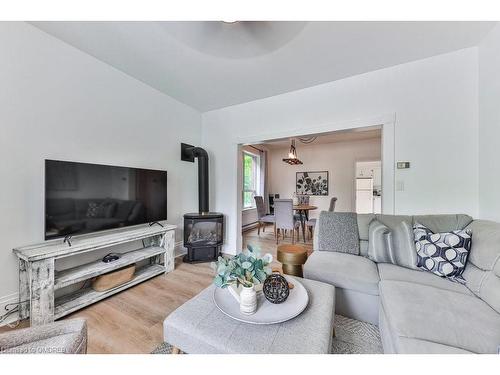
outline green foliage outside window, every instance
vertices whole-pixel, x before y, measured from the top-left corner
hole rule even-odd
[[[256,193],[257,187],[257,157],[243,152],[243,208],[249,208],[255,206],[254,201],[254,197]]]

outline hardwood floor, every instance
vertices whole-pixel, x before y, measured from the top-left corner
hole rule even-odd
[[[276,240],[273,232],[273,228],[270,224],[266,228],[265,232],[261,231],[259,236],[257,233],[257,228],[243,233],[243,246],[245,247],[249,244],[260,250],[262,256],[266,253],[271,253],[276,260],[277,250]],[[306,242],[305,244],[302,237],[302,233],[300,233],[300,241],[296,242],[297,245],[303,246],[307,249],[309,254],[312,250],[312,241],[308,239],[306,233]],[[284,240],[280,238],[279,244],[285,243],[288,244],[292,243],[291,238],[289,233]],[[275,263],[279,266],[279,263]]]
[[[79,317],[87,319],[88,328],[88,353],[149,353],[163,342],[163,320],[175,309],[210,285],[212,281],[213,273],[209,263],[191,265],[182,262],[181,258],[177,258],[175,270],[168,274],[159,276],[108,298],[81,310],[64,318],[69,319]],[[276,258],[276,245],[272,226],[268,226],[258,237],[256,229],[243,233],[244,247],[249,244],[260,250],[261,254],[270,253]],[[299,243],[311,251],[313,246],[308,240],[307,244]],[[291,238],[287,237],[284,241],[280,239],[280,243],[291,243]],[[23,321],[19,327],[26,327],[29,322]],[[6,327],[1,327],[0,332],[10,329]],[[272,266],[279,266],[275,259]]]

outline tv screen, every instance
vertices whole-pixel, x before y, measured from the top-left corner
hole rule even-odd
[[[167,219],[167,171],[90,164],[64,161],[45,160],[45,240],[66,236],[82,234],[163,220]]]

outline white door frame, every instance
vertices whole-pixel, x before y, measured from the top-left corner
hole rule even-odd
[[[236,249],[242,249],[242,235],[241,231],[242,215],[242,198],[240,192],[242,188],[241,159],[241,146],[249,144],[257,144],[268,140],[302,136],[312,134],[317,134],[326,133],[334,131],[364,128],[374,126],[382,126],[382,184],[383,188],[382,195],[382,213],[387,214],[395,214],[395,136],[396,114],[392,113],[349,121],[332,123],[311,127],[290,129],[283,131],[263,133],[252,136],[242,137],[236,139],[237,147],[236,146],[237,153],[236,158],[238,167],[236,175],[236,181],[233,182],[233,188],[237,190],[235,195],[237,200],[235,208],[237,234],[236,241]]]

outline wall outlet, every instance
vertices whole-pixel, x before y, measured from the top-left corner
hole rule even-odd
[[[409,169],[410,167],[410,162],[397,162],[397,169]]]

